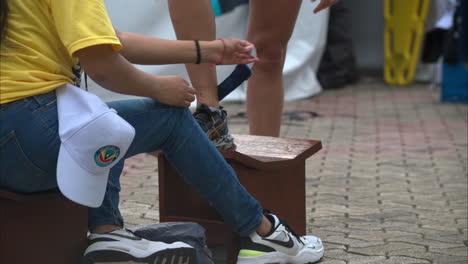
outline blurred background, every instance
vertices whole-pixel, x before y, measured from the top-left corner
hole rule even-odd
[[[379,79],[390,85],[408,85],[414,82],[426,82],[431,89],[440,89],[443,82],[444,61],[440,55],[450,49],[444,43],[458,34],[454,28],[456,0],[387,0],[383,1],[365,0],[342,0],[336,6],[314,15],[312,11],[316,4],[308,1],[303,2],[294,33],[288,47],[288,52],[284,72],[286,100],[303,99],[320,93],[325,89],[340,88],[369,77]],[[115,26],[122,31],[129,31],[162,38],[176,39],[169,16],[167,1],[153,0],[139,0],[137,5],[131,4],[126,0],[106,0],[106,5]],[[248,0],[211,0],[217,24],[217,37],[232,37],[245,38],[246,28],[248,21]],[[446,67],[446,80],[464,88],[456,94],[454,101],[468,102],[467,72],[463,67]],[[136,66],[146,71],[158,75],[181,75],[189,79],[183,65],[168,65],[166,66]],[[91,81],[88,88],[108,101],[128,97],[104,90]],[[225,99],[225,101],[244,101],[246,93],[245,84]],[[217,66],[219,83],[233,70],[233,66]],[[421,55],[423,51],[429,57],[422,63]],[[431,38],[425,42],[428,33]]]

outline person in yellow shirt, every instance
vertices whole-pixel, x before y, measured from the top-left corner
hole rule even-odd
[[[195,90],[180,76],[154,76],[137,69],[131,64],[207,63],[242,64],[255,62],[259,59],[249,55],[253,47],[250,42],[232,38],[221,41],[183,41],[159,39],[126,32],[118,32],[113,28],[102,0],[37,0],[33,1],[1,0],[0,20],[0,188],[21,193],[30,193],[58,189],[72,201],[89,206],[89,246],[84,253],[84,258],[88,263],[133,261],[147,263],[175,258],[177,263],[188,260],[194,264],[194,250],[189,245],[179,242],[168,244],[140,239],[126,229],[118,207],[120,186],[119,179],[126,158],[142,153],[161,149],[183,178],[205,197],[239,235],[260,241],[264,247],[244,252],[238,263],[249,263],[253,260],[263,263],[284,259],[292,263],[317,262],[323,255],[323,247],[319,238],[311,236],[299,237],[273,214],[264,214],[260,205],[238,181],[234,171],[227,163],[201,129],[187,107],[195,98]],[[101,105],[98,98],[78,88],[83,70],[101,86],[115,92],[140,96],[146,98],[111,102]],[[129,136],[120,139],[127,142],[126,149],[111,145],[93,147],[93,142],[116,137],[130,130]],[[68,162],[63,162],[64,152],[74,154],[68,156]],[[93,109],[101,111],[102,115],[94,116]],[[92,153],[78,151],[86,147]],[[68,127],[77,128],[69,134]],[[94,183],[103,182],[102,189]],[[81,176],[74,170],[84,171]],[[124,249],[117,253],[114,248]],[[282,235],[286,240],[277,240]],[[92,132],[84,136],[83,131]]]

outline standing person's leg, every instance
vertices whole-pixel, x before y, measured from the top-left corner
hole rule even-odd
[[[210,0],[170,0],[168,1],[171,18],[178,40],[214,40],[216,35],[216,29],[213,12],[211,6]],[[218,107],[216,68],[208,64],[202,64],[198,65],[194,64],[186,64],[186,68],[190,78],[192,85],[197,91],[197,104],[205,104],[211,107]]]
[[[233,139],[229,134],[227,123],[227,113],[219,106],[217,86],[216,67],[208,64],[186,64],[186,68],[193,86],[197,93],[197,107],[194,116],[199,124],[217,148],[224,149],[229,149],[233,147]],[[171,19],[178,39],[183,40],[215,40],[216,28],[214,16],[210,0],[168,0]]]
[[[255,44],[260,61],[256,63],[253,69],[254,73],[248,82],[247,101],[247,108],[249,120],[250,134],[256,135],[273,136],[278,137],[280,133],[281,118],[283,109],[284,91],[282,74],[287,46],[289,40],[293,31],[302,0],[278,0],[274,1],[262,0],[250,1],[250,12],[247,39]]]

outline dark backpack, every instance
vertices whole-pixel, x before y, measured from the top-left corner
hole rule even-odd
[[[211,251],[207,248],[206,241],[205,230],[200,224],[189,222],[169,222],[167,223],[152,224],[128,228],[137,236],[152,241],[158,241],[166,243],[171,243],[179,241],[188,244],[196,249],[197,263],[200,264],[216,264],[213,260]]]

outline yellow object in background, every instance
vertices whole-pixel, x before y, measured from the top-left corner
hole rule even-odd
[[[405,85],[409,84],[413,81],[415,73],[417,61],[418,60],[424,31],[424,25],[430,4],[430,0],[385,0],[384,13],[385,20],[384,41],[384,52],[385,56],[384,77],[386,82],[395,85]]]

